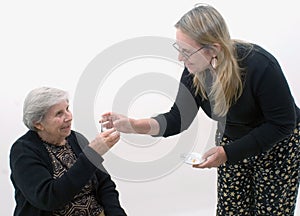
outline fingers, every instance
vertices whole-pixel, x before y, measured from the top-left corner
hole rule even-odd
[[[223,147],[218,146],[220,147],[215,147],[206,152],[203,157],[207,160],[203,162],[203,163],[195,165],[192,166],[195,168],[207,168],[218,167],[223,164],[227,161],[227,157]]]
[[[202,163],[200,164],[193,165],[194,168],[209,168],[209,169],[213,167],[214,167],[214,162],[209,158],[207,159]]]
[[[107,112],[101,115],[101,120],[100,118],[99,123],[103,123],[107,121],[110,121],[112,114],[112,112]]]
[[[99,123],[110,122],[112,122],[112,119],[114,115],[112,112],[107,112],[101,115],[101,120],[100,118]]]
[[[110,121],[102,121],[100,122],[99,120],[101,127],[101,132],[104,132],[106,128],[107,129],[110,129],[114,127],[114,124]]]
[[[105,117],[110,116],[114,113],[110,112],[107,112],[103,114],[100,116]]]
[[[98,154],[103,155],[118,142],[120,138],[120,133],[113,128],[111,129],[109,129],[97,135],[95,139],[88,145],[95,150]]]
[[[98,121],[101,123],[108,121],[112,122],[120,118],[121,116],[122,118],[122,115],[115,113],[111,112],[107,112],[101,115],[101,119]]]
[[[104,141],[107,141],[112,142],[116,140],[118,141],[120,138],[120,133],[114,128],[110,128],[112,129],[109,129],[101,133],[100,136],[106,140]]]
[[[207,152],[206,151],[203,155],[203,158],[207,159],[209,157],[215,153],[216,151],[216,149],[214,148],[209,149]]]

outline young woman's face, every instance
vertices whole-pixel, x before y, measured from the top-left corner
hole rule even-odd
[[[42,138],[49,142],[59,142],[63,140],[68,136],[70,135],[71,131],[72,114],[69,109],[69,103],[66,101],[62,101],[59,103],[54,105],[49,109],[41,123],[38,123],[39,130],[40,130],[43,137]]]
[[[208,49],[205,47],[201,46],[188,36],[179,29],[177,29],[176,34],[176,45],[175,45],[179,52],[178,59],[179,61],[183,61],[185,66],[189,71],[190,73],[194,74],[198,72],[201,72],[210,67],[211,56]]]

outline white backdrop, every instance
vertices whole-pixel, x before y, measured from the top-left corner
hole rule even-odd
[[[1,215],[12,215],[14,205],[13,188],[9,179],[10,170],[8,162],[9,149],[14,140],[24,133],[26,129],[22,122],[22,107],[24,98],[28,91],[36,87],[44,85],[62,88],[70,92],[71,104],[75,93],[77,85],[84,70],[95,57],[104,50],[127,39],[145,36],[155,36],[173,39],[175,31],[174,26],[175,22],[198,1],[178,1],[164,0],[140,1],[136,0],[126,1],[40,1],[36,0],[18,1],[0,1],[0,56],[1,60],[0,69],[2,75],[0,89],[1,113],[1,144],[0,159]],[[298,51],[300,46],[299,14],[297,10],[297,1],[290,0],[275,2],[253,0],[249,1],[229,1],[204,1],[218,9],[226,20],[232,37],[245,40],[259,44],[275,55],[282,66],[296,101],[300,105],[299,71],[300,71]],[[122,204],[129,216],[166,215],[192,215],[214,215],[216,202],[216,170],[196,170],[183,164],[157,178],[147,181],[136,181],[124,180],[113,175],[119,191]],[[133,71],[132,77],[140,73],[153,72],[171,74],[177,79],[180,75],[182,67],[174,62],[147,58],[126,63],[114,69],[116,72]],[[113,152],[117,155],[126,159],[134,161],[150,160],[163,157],[174,147],[172,143],[176,137],[170,139],[162,146],[143,147],[121,144],[114,147]],[[144,94],[132,102],[129,112],[133,117],[153,114],[167,109],[171,104],[170,98],[160,96],[156,94]],[[196,141],[195,151],[202,151],[204,144],[210,144],[209,134],[212,130],[212,124],[201,111],[198,116],[199,123]],[[107,111],[108,107],[98,105],[95,101],[95,122],[103,111]],[[118,89],[118,84],[121,80],[115,77],[115,85],[111,89]],[[296,212],[300,214],[299,197]]]

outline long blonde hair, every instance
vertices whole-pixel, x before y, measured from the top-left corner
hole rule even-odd
[[[212,114],[219,116],[225,116],[227,113],[231,105],[241,96],[242,92],[241,69],[238,64],[236,53],[234,46],[234,40],[231,40],[229,32],[225,21],[218,11],[209,5],[200,5],[195,7],[184,15],[176,24],[175,27],[186,34],[200,45],[205,46],[209,48],[213,48],[212,44],[216,43],[220,44],[221,48],[216,57],[217,63],[215,67],[210,69],[213,74],[214,79],[210,87],[210,91],[207,95],[205,84],[206,76],[204,72],[197,72],[194,77],[193,82],[196,89],[195,94],[200,94],[205,99],[210,99],[212,105]]]

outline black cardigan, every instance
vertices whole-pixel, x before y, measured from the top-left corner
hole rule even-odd
[[[262,48],[256,45],[249,53],[245,46],[237,44],[236,48],[239,61],[239,66],[244,69],[242,76],[244,85],[242,94],[236,103],[231,106],[227,115],[224,119],[212,116],[211,108],[211,104],[209,100],[205,100],[199,95],[195,96],[195,89],[193,85],[193,75],[188,72],[187,68],[184,69],[180,82],[178,93],[174,104],[169,112],[153,117],[159,122],[160,128],[159,136],[166,137],[180,133],[188,128],[197,114],[199,107],[211,118],[218,121],[218,130],[234,141],[224,147],[228,159],[228,163],[234,163],[250,156],[257,155],[268,150],[276,143],[290,135],[295,127],[296,123],[300,121],[300,110],[295,104],[288,85],[280,66],[277,61],[272,55]]]
[[[15,193],[16,207],[14,213],[15,216],[42,216],[51,215],[51,211],[61,207],[73,199],[73,198],[88,182],[92,177],[96,182],[96,197],[98,201],[103,207],[106,216],[122,216],[126,215],[119,202],[119,195],[115,188],[116,186],[107,172],[103,169],[98,169],[99,165],[103,161],[102,157],[89,147],[87,146],[88,142],[86,138],[73,130],[67,139],[78,158],[74,164],[64,175],[57,179],[53,179],[53,170],[49,155],[41,140],[38,136],[36,132],[30,130],[16,141],[13,145],[10,152],[11,180],[15,189]],[[90,155],[92,158],[99,157],[95,160],[98,164],[91,162],[88,158]],[[82,153],[82,147],[85,154]]]

